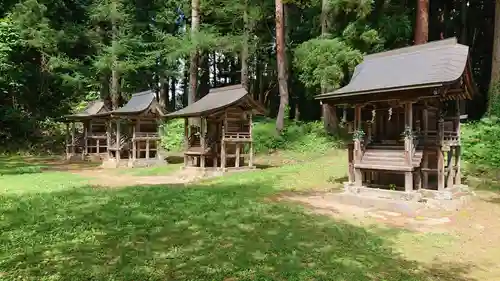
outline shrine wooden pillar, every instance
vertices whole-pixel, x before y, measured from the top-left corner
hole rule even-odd
[[[184,157],[184,167],[187,167],[189,159],[187,154],[189,147],[189,120],[188,118],[184,118]]]
[[[425,104],[424,107],[422,114],[423,116],[422,125],[424,144],[423,158],[422,161],[423,161],[422,168],[423,168],[422,175],[422,188],[428,188],[428,180],[429,156],[429,152],[427,148],[428,144],[428,111],[427,104]]]
[[[437,128],[438,126],[438,142],[436,151],[437,155],[437,167],[438,187],[438,191],[440,191],[444,190],[445,186],[445,174],[444,167],[445,169],[443,145],[444,145],[444,120],[439,115],[438,123]]]
[[[110,158],[112,157],[111,150],[111,145],[112,131],[112,127],[111,120],[106,120],[108,121],[105,121],[106,130],[107,144],[107,148],[108,158]]]
[[[455,168],[454,183],[456,185],[461,185],[461,138],[460,125],[461,127],[460,118],[461,113],[460,110],[460,100],[456,100],[456,132],[458,139],[458,143],[456,147],[454,152],[455,156],[455,160],[454,167]]]
[[[408,101],[405,105],[405,131],[409,129],[409,133],[413,133],[413,103]],[[410,165],[412,164],[412,160],[413,154],[412,156],[413,148],[413,141],[411,137],[407,136],[405,136],[405,159],[406,165]]]
[[[201,147],[200,162],[200,166],[202,169],[205,168],[206,156],[205,158],[206,144],[206,120],[204,117],[200,117],[200,143]]]
[[[88,154],[88,133],[89,129],[90,121],[84,121],[82,122],[83,126],[83,132],[84,136],[83,141],[82,156],[82,160],[84,160],[86,155]]]
[[[361,115],[361,105],[357,104],[355,107],[355,113],[354,120],[355,132],[362,130]],[[360,163],[362,155],[361,154],[361,141],[359,138],[355,138],[354,141],[354,163]],[[355,167],[354,172],[354,185],[357,186],[362,186],[362,181],[363,181],[361,169]]]
[[[76,140],[75,139],[76,131],[75,122],[72,122],[71,125],[71,153],[73,156],[76,152],[75,144]]]
[[[65,133],[66,154],[66,159],[69,160],[70,158],[70,132],[69,123],[66,123]]]
[[[252,118],[252,114],[250,111],[249,116],[249,133],[250,137],[249,150],[249,161],[248,165],[250,168],[253,167],[253,136],[252,131],[253,123]]]
[[[223,118],[222,127],[221,146],[221,168],[223,172],[226,171],[226,147],[225,132],[227,128],[227,113],[225,113]]]
[[[120,119],[117,119],[116,122],[116,154],[116,158],[117,162],[119,162],[121,157],[120,152]]]
[[[413,102],[405,102],[405,132],[412,134],[413,130]],[[405,136],[405,161],[407,166],[412,167],[413,153],[413,141],[412,136]],[[405,174],[405,192],[409,192],[413,191],[413,172],[407,171]]]
[[[162,156],[161,156],[160,152],[162,148],[161,147],[161,138],[163,134],[163,129],[162,124],[160,120],[156,120],[157,130],[158,138],[156,142],[156,157],[158,160],[162,160]]]
[[[136,120],[132,125],[132,160],[135,161],[137,157],[137,149],[136,134],[138,122],[140,120]]]

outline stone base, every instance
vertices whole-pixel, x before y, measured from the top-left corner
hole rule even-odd
[[[422,198],[421,194],[417,192],[413,192],[409,193],[403,191],[389,190],[383,189],[373,188],[362,186],[355,186],[350,183],[344,183],[344,189],[346,193],[348,193],[365,196],[378,198],[398,200],[411,201],[418,201]]]
[[[108,154],[88,154],[83,156],[82,154],[74,154],[69,156],[67,156],[66,160],[69,162],[94,162],[99,162],[106,158],[105,156]]]
[[[386,190],[366,187],[364,186],[360,187],[354,186],[350,183],[345,183],[343,193],[339,194],[341,200],[351,204],[358,205],[365,207],[376,207],[387,210],[399,212],[402,208],[411,213],[423,208],[427,208],[451,211],[452,210],[458,210],[464,207],[470,200],[474,193],[470,191],[468,187],[463,185],[452,187],[443,191],[426,190],[424,189],[408,193],[403,191]]]
[[[222,168],[218,167],[204,167],[204,168],[193,166],[183,166],[182,169],[186,169],[200,171],[209,171],[228,172],[240,172],[254,170],[257,168],[254,166],[248,167],[250,166],[236,167],[227,167],[223,170]]]
[[[110,158],[109,159],[105,159],[102,163],[101,168],[123,168],[127,167],[129,168],[150,167],[154,166],[167,165],[167,160],[153,158],[149,159],[134,159],[136,160],[128,159],[123,159],[119,161],[118,161],[114,158]]]
[[[162,159],[152,158],[148,159],[139,159],[131,160],[133,159],[128,160],[127,166],[130,168],[141,167],[150,167],[155,166],[166,165],[167,163],[167,161]]]

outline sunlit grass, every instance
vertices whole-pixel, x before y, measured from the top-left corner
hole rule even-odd
[[[66,172],[48,172],[26,175],[11,175],[0,178],[0,280],[261,280],[334,280],[425,281],[438,280],[449,281],[464,280],[457,276],[443,273],[441,269],[432,271],[395,253],[384,237],[371,231],[326,217],[308,214],[301,206],[267,200],[268,196],[286,190],[303,190],[326,187],[334,188],[345,175],[345,154],[334,154],[309,156],[296,154],[296,160],[284,165],[246,173],[238,173],[191,186],[141,186],[111,189],[88,186],[85,179]],[[164,173],[171,169],[166,166],[155,170],[146,168],[147,174]],[[275,157],[268,161],[269,166],[283,160]]]

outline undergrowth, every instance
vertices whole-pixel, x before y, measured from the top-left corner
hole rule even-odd
[[[495,117],[485,118],[478,121],[468,123],[461,126],[462,150],[462,157],[464,164],[464,174],[467,178],[470,184],[476,187],[488,187],[488,189],[500,189],[499,177],[500,173],[500,154],[497,152],[500,145],[500,119]]]
[[[309,122],[302,122],[288,121],[283,132],[279,135],[276,131],[275,120],[267,118],[257,119],[253,124],[254,151],[257,153],[271,153],[277,150],[286,150],[296,152],[318,152],[340,147],[342,143],[339,137],[328,135],[325,131],[321,121]],[[180,119],[168,121],[164,126],[164,134],[162,138],[162,145],[166,150],[175,152],[181,151],[183,147],[184,131],[184,121]]]

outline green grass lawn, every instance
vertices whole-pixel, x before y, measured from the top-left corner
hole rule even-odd
[[[0,280],[222,280],[226,281],[247,280],[335,280],[341,281],[386,280],[410,281],[415,280],[463,280],[443,269],[431,269],[406,259],[392,250],[389,240],[380,234],[327,217],[309,214],[300,206],[267,200],[271,196],[283,190],[303,190],[321,185],[333,187],[345,176],[345,155],[341,153],[327,156],[315,155],[312,160],[298,155],[293,163],[260,171],[234,174],[188,187],[166,186],[138,186],[112,189],[87,186],[86,180],[65,172],[48,172],[25,175],[4,175],[0,179]]]

